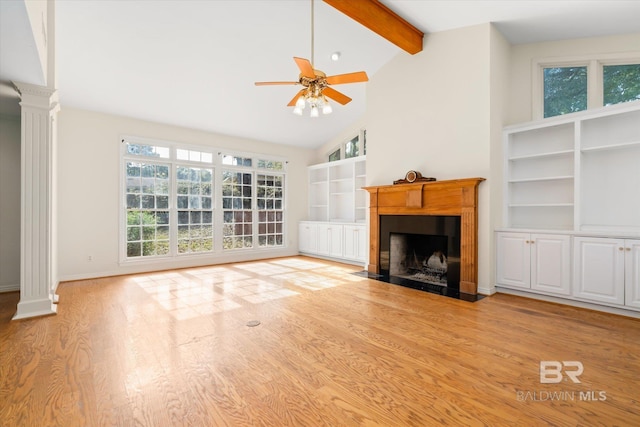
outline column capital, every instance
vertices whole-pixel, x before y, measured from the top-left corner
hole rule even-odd
[[[21,99],[20,105],[23,107],[32,107],[52,110],[59,108],[58,99],[58,94],[57,90],[45,86],[35,85],[27,83],[17,82],[12,82]]]

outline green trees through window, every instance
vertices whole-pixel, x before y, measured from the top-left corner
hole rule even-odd
[[[588,88],[596,85],[589,85],[589,79],[594,80],[596,76],[595,66],[586,66],[553,67],[543,68],[543,92],[544,106],[543,117],[550,117],[585,110],[589,107],[589,97]],[[602,87],[602,106],[616,104],[640,99],[640,64],[626,64],[622,65],[602,65],[602,80],[598,82],[596,87]],[[592,99],[592,103],[598,102]]]
[[[125,147],[122,158],[124,219],[121,233],[125,259],[135,259],[186,255],[238,249],[249,250],[260,248],[284,246],[284,201],[286,161],[260,157],[222,153],[215,155],[212,148],[204,151],[123,140]]]
[[[640,64],[633,64],[629,65],[615,65],[603,67],[603,101],[604,105],[610,105],[640,99]]]
[[[585,110],[587,109],[587,67],[556,67],[556,68],[544,68],[544,118]]]

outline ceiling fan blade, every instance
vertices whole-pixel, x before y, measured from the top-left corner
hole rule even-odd
[[[322,92],[323,94],[324,95],[343,105],[349,103],[352,99],[345,95],[329,87],[325,87]]]
[[[312,65],[309,60],[302,58],[294,57],[294,60],[298,66],[303,76],[314,79],[316,77]]]
[[[326,82],[332,85],[350,83],[364,82],[368,81],[368,77],[365,71],[356,72],[352,73],[337,75],[326,77]]]
[[[268,85],[294,85],[301,84],[298,82],[286,82],[283,81],[279,82],[255,82],[256,87],[257,86]]]
[[[287,105],[288,106],[295,106],[296,102],[298,99],[303,93],[306,89],[302,89],[297,93]]]

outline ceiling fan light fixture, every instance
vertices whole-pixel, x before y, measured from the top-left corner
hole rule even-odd
[[[332,113],[332,108],[328,101],[325,100],[323,107],[322,105],[322,110],[323,114],[327,115]]]
[[[301,95],[297,100],[295,106],[295,107],[300,109],[301,110],[305,108],[305,99],[304,95]]]
[[[293,114],[300,116],[302,116],[302,108],[297,106],[297,104],[293,111]]]
[[[310,116],[310,117],[315,118],[316,118],[319,116],[319,112],[317,107],[315,105],[311,105]]]

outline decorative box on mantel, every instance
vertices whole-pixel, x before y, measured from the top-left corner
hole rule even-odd
[[[477,295],[477,269],[478,235],[477,222],[478,186],[485,178],[468,178],[462,179],[405,184],[365,187],[370,196],[369,218],[370,242],[368,271],[377,274],[381,274],[381,222],[385,216],[404,216],[459,217],[460,228],[459,232],[460,292]]]

